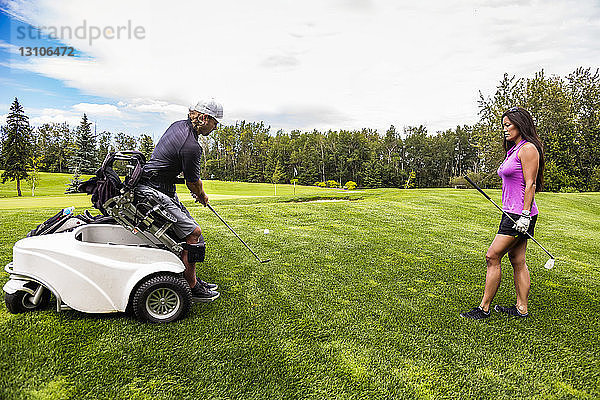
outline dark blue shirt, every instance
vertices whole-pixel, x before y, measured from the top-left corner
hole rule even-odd
[[[176,178],[182,172],[186,181],[191,182],[197,182],[200,178],[200,174],[202,149],[198,142],[189,119],[175,122],[168,128],[158,142],[152,154],[150,159],[144,166],[144,176],[148,177],[150,185],[169,195],[174,195]]]

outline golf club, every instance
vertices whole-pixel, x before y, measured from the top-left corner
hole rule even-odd
[[[224,223],[233,233],[248,249],[256,258],[260,263],[265,263],[270,261],[270,259],[261,260],[257,254],[253,251],[231,227],[214,209],[210,204],[211,203],[207,203],[206,206]]]
[[[467,176],[465,176],[466,181],[468,182],[493,204],[508,218],[516,225],[516,221],[496,203],[476,184]],[[535,239],[527,232],[524,233],[531,239],[545,252],[550,256],[550,259],[545,263],[544,267],[547,269],[552,269],[554,265],[555,261],[555,257],[548,251]]]

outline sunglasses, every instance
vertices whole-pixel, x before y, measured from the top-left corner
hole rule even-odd
[[[519,108],[517,107],[513,107],[509,109],[506,111],[510,113],[519,111]]]
[[[190,112],[190,117],[193,118],[202,120],[203,119],[207,120],[211,120],[215,122],[215,124],[219,124],[219,121],[215,118],[209,115],[200,113],[200,112],[191,110],[193,111]]]

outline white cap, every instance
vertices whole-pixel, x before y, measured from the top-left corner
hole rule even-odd
[[[218,121],[223,118],[223,106],[212,98],[208,100],[202,100],[198,102],[195,106],[190,107],[190,111],[196,111],[210,116],[214,118]]]

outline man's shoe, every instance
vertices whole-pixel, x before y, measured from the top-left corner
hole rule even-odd
[[[198,282],[191,290],[192,294],[192,298],[196,301],[201,302],[211,302],[215,300],[215,299],[219,297],[219,292],[209,290],[203,285]]]
[[[497,312],[508,314],[508,315],[517,317],[524,318],[528,317],[528,313],[523,314],[519,312],[516,306],[506,307],[498,305],[496,305],[493,309]]]
[[[209,290],[214,291],[215,291],[218,289],[218,285],[213,283],[209,283],[202,280],[200,280],[197,276],[197,282],[199,283]]]
[[[487,318],[490,316],[490,311],[486,312],[480,307],[478,306],[465,313],[461,313],[460,316],[464,318],[475,319],[477,320]]]

